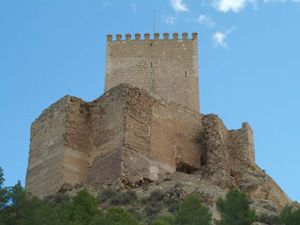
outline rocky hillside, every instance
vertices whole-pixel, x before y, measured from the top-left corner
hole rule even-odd
[[[269,193],[270,199],[259,199],[260,193],[256,190],[255,192],[251,192],[253,186],[259,186],[262,191],[261,195],[265,197],[264,189],[266,186],[265,182],[270,178],[263,172],[258,172],[258,170],[248,171],[241,170],[240,173],[243,173],[244,179],[238,180],[223,173],[220,173],[212,179],[202,175],[200,170],[192,174],[188,174],[181,172],[177,172],[158,181],[149,183],[146,180],[140,187],[131,189],[137,194],[137,200],[131,201],[128,195],[128,190],[115,190],[122,187],[113,186],[117,189],[110,187],[90,187],[88,191],[100,199],[100,205],[101,209],[106,210],[112,205],[124,207],[142,221],[147,223],[154,218],[170,213],[175,213],[179,206],[179,202],[185,198],[189,193],[196,193],[200,195],[204,203],[209,207],[214,219],[220,219],[220,215],[217,211],[215,202],[220,198],[224,198],[230,188],[239,188],[240,190],[247,191],[250,205],[256,212],[258,216],[256,224],[265,225],[265,224],[272,225],[278,217],[283,205],[272,202],[272,196],[277,193]],[[289,201],[288,200],[287,204],[296,206],[300,204]],[[73,189],[69,194],[75,194],[77,189]],[[122,197],[122,193],[127,193]]]

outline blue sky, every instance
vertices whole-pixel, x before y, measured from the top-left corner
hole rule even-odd
[[[14,185],[19,179],[24,184],[28,159],[30,138],[30,125],[44,109],[62,97],[68,94],[90,101],[100,96],[104,89],[106,34],[147,33],[153,34],[153,10],[156,10],[156,31],[160,33],[167,32],[198,32],[199,77],[200,95],[200,111],[205,114],[210,113],[218,114],[229,129],[238,129],[244,121],[249,122],[254,132],[257,164],[273,178],[293,200],[300,201],[299,185],[300,157],[300,119],[300,43],[300,0],[215,0],[211,1],[191,0],[121,0],[116,1],[94,0],[85,1],[73,0],[1,0],[0,5],[0,135],[1,144],[0,151],[0,166],[4,169],[6,185]]]

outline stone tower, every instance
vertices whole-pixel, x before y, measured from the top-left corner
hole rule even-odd
[[[182,33],[182,39],[178,39],[178,33],[173,33],[173,39],[169,39],[169,33],[163,33],[163,40],[159,39],[159,33],[154,33],[154,39],[150,41],[150,33],[144,33],[144,40],[141,40],[141,35],[137,33],[133,41],[130,34],[126,34],[126,39],[122,41],[122,36],[118,33],[114,42],[111,35],[107,35],[106,67],[105,82],[105,92],[119,84],[126,83],[146,90],[152,95],[158,98],[162,98],[168,101],[173,101],[182,105],[186,106],[199,112],[198,62],[197,49],[197,33],[192,33],[192,39],[188,39],[188,33]]]
[[[128,33],[125,41],[118,34],[116,41],[112,41],[112,35],[107,35],[107,52],[105,93],[90,103],[75,97],[66,96],[44,110],[31,126],[30,148],[25,190],[41,198],[51,194],[69,191],[80,186],[110,186],[122,188],[138,187],[145,181],[156,181],[178,171],[189,173],[199,171],[221,189],[238,188],[247,193],[249,197],[271,201],[280,209],[291,201],[275,182],[256,165],[253,132],[248,123],[244,123],[240,130],[228,130],[217,115],[202,115],[199,111],[197,44],[197,33],[192,33],[192,39],[188,39],[188,34],[184,32],[180,41],[177,33],[173,34],[173,39],[169,40],[168,34],[164,33],[163,41],[159,39],[159,34],[155,33],[154,40],[149,40],[149,34],[145,34],[144,40],[140,40],[140,35],[136,33],[134,41]]]

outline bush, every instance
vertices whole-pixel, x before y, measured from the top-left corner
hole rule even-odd
[[[210,224],[212,219],[209,210],[206,206],[202,204],[202,201],[198,194],[191,194],[182,202],[176,216],[176,224],[181,225],[208,225]]]
[[[178,211],[180,206],[180,202],[177,199],[169,198],[165,200],[164,199],[164,203],[168,206],[168,211],[174,214]]]
[[[163,206],[161,202],[150,202],[150,204],[148,204],[145,208],[146,214],[149,216],[158,214],[163,208]]]
[[[261,214],[259,214],[257,220],[260,222],[265,223],[270,225],[274,225],[277,223],[275,222],[279,220],[279,216],[275,214],[271,214],[263,213]]]
[[[91,223],[89,224],[92,225],[140,225],[140,224],[135,217],[122,208],[111,207],[108,211],[108,212],[101,216],[95,217]]]
[[[98,197],[98,198],[101,203],[106,201],[109,200],[114,197],[118,194],[115,190],[109,188],[104,190],[103,190]]]
[[[3,184],[5,180],[3,176],[4,176],[3,171],[3,170],[0,166],[0,210],[4,208],[7,204],[9,200],[9,192],[7,188],[2,187]]]
[[[251,225],[255,220],[256,222],[256,216],[254,211],[250,209],[249,202],[247,198],[245,193],[238,190],[232,190],[227,194],[225,199],[220,199],[216,202],[217,208],[221,215],[221,220],[217,222],[217,224],[222,225]]]
[[[151,223],[150,225],[175,225],[175,217],[172,215],[165,215],[163,216],[159,219],[152,222]]]
[[[135,209],[134,208],[131,208],[127,209],[127,211],[128,212],[133,215],[137,218],[137,220],[141,221],[143,218],[141,214]]]
[[[300,223],[300,209],[294,210],[291,208],[293,207],[285,206],[282,211],[280,215],[279,222],[278,220],[277,224],[282,225],[299,225]]]
[[[150,197],[149,197],[151,201],[161,201],[163,200],[165,195],[163,194],[165,193],[160,190],[153,190],[155,191],[151,192]]]
[[[137,196],[135,191],[129,190],[128,191],[121,193],[119,193],[111,198],[111,204],[114,205],[120,205],[118,204],[126,205],[131,203],[137,199]]]
[[[63,193],[59,193],[55,195],[49,195],[44,198],[44,202],[47,203],[53,202],[57,204],[63,202],[68,202],[70,199],[71,198],[67,195]]]

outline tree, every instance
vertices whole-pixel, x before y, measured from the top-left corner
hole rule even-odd
[[[9,200],[8,192],[7,188],[2,187],[5,180],[3,176],[4,174],[3,175],[3,170],[0,166],[0,211],[6,206]]]
[[[291,208],[293,207],[285,206],[282,211],[280,215],[280,218],[278,222],[276,223],[279,225],[299,225],[300,223],[300,209],[294,210]]]
[[[171,214],[167,215],[169,214],[162,216],[161,218],[152,222],[151,221],[151,225],[175,225],[175,219],[174,215]]]
[[[108,212],[103,215],[105,216],[98,216],[94,218],[90,225],[140,225],[140,224],[134,216],[122,208],[116,207],[111,207],[108,211]]]
[[[202,201],[198,194],[191,194],[182,202],[176,216],[176,224],[181,225],[209,225],[212,219],[211,218],[211,214],[206,206],[202,205]]]
[[[256,215],[254,211],[250,209],[249,202],[245,193],[237,190],[232,190],[227,194],[225,199],[220,199],[216,202],[217,208],[221,215],[221,220],[216,223],[219,225],[251,225],[255,220],[256,222]]]

